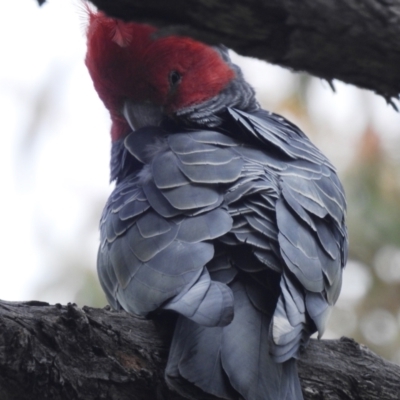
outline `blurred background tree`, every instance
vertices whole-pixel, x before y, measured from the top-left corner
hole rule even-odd
[[[109,122],[107,114],[96,96],[83,62],[85,47],[82,9],[68,2],[49,0],[40,10],[33,0],[0,4],[0,38],[3,55],[0,67],[0,98],[1,120],[0,172],[3,185],[1,204],[3,212],[0,246],[2,265],[0,269],[0,298],[7,300],[39,300],[57,303],[75,302],[79,305],[104,306],[106,301],[98,282],[95,266],[98,241],[98,224],[103,206],[112,188],[108,183],[109,141]],[[264,108],[283,115],[301,127],[337,167],[344,183],[348,199],[348,222],[350,238],[350,259],[345,272],[342,293],[329,324],[325,337],[351,336],[386,358],[400,363],[400,116],[377,95],[335,81],[336,93],[327,83],[304,74],[295,74],[276,66],[232,54],[233,60],[242,67],[248,80],[252,83]]]

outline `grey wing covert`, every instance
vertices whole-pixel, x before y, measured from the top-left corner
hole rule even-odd
[[[176,311],[198,323],[207,326],[227,325],[233,318],[233,296],[231,290],[223,283],[211,280],[206,266],[214,256],[213,240],[229,232],[232,226],[232,218],[225,207],[221,206],[223,198],[220,182],[228,183],[237,179],[241,172],[242,162],[230,149],[233,142],[219,133],[203,131],[190,134],[176,134],[168,136],[160,129],[145,128],[132,133],[125,141],[125,146],[135,158],[143,163],[143,168],[117,185],[106,206],[101,222],[101,245],[98,258],[98,271],[102,285],[112,306],[119,306],[132,313],[144,316],[160,308]],[[221,146],[214,145],[217,139],[222,140]]]

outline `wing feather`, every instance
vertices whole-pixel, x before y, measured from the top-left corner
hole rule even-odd
[[[300,130],[281,117],[262,111],[251,113],[228,108],[229,129],[235,127],[236,133],[222,127],[221,132],[209,130],[189,130],[170,133],[162,128],[144,128],[134,132],[125,139],[126,150],[143,167],[120,181],[107,203],[101,222],[101,245],[98,258],[99,278],[111,305],[139,315],[146,315],[161,308],[181,313],[177,328],[181,339],[173,342],[166,377],[173,386],[182,377],[213,394],[230,399],[237,397],[237,393],[249,400],[256,400],[259,393],[267,393],[270,399],[301,399],[301,392],[294,361],[314,331],[323,332],[330,311],[340,292],[342,272],[347,256],[347,231],[344,223],[346,207],[343,189],[331,164]]]

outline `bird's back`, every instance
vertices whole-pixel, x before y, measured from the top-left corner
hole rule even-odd
[[[302,399],[294,359],[317,329],[321,335],[327,318],[340,290],[342,270],[347,256],[347,235],[344,223],[345,205],[343,190],[332,166],[299,129],[282,118],[263,111],[248,113],[229,108],[226,123],[217,130],[184,130],[164,128],[143,128],[130,134],[119,149],[123,154],[124,164],[117,173],[120,179],[105,209],[101,224],[102,244],[99,251],[98,271],[102,285],[111,304],[138,315],[144,315],[161,310],[173,310],[180,314],[176,327],[166,374],[167,381],[179,391],[181,376],[205,391],[227,399],[236,399],[239,394],[247,400],[270,399]]]

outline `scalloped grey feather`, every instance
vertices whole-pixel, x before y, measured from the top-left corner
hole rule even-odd
[[[333,166],[299,129],[281,117],[255,108],[246,111],[230,108],[223,118],[213,119],[213,129],[180,128],[170,132],[168,127],[146,127],[133,132],[121,143],[114,144],[113,152],[127,165],[131,162],[139,166],[128,175],[123,174],[105,208],[100,224],[101,242],[98,259],[98,270],[101,283],[111,305],[141,316],[151,316],[164,310],[171,310],[179,314],[166,371],[167,382],[178,391],[180,379],[185,379],[207,392],[226,399],[266,400],[298,400],[302,398],[295,360],[314,332],[322,334],[331,309],[339,294],[343,269],[347,255],[346,207],[344,193]],[[192,122],[206,119],[207,104],[198,109],[184,110],[180,115]],[[212,108],[220,111],[224,101],[217,98],[210,103]],[[121,170],[113,164],[113,176]]]

